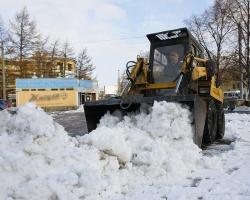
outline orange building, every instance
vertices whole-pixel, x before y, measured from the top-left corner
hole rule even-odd
[[[40,77],[46,78],[61,77],[68,77],[73,78],[76,76],[77,72],[77,68],[76,61],[73,59],[68,58],[65,63],[65,59],[60,57],[56,57],[52,63],[48,57],[47,59],[43,59],[43,61],[39,61],[33,58],[30,58],[23,61],[22,65],[25,70],[25,78]],[[16,93],[15,80],[18,78],[24,78],[24,76],[21,71],[22,71],[19,64],[19,61],[13,60],[5,60],[6,83],[6,87],[7,99],[11,100],[15,105],[15,91]],[[0,57],[0,98],[2,98],[2,60]]]

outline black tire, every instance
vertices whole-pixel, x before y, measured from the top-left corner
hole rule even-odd
[[[218,115],[216,105],[214,101],[212,100],[211,100],[207,102],[207,113],[205,125],[204,129],[203,142],[201,143],[205,144],[209,144],[213,143],[216,139],[217,133],[217,127],[218,121],[217,117]]]
[[[223,104],[221,103],[219,104],[217,104],[217,111],[218,115],[217,126],[217,130],[216,139],[222,139],[224,137],[225,131],[225,115],[223,107]]]

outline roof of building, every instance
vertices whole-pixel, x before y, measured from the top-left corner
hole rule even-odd
[[[16,89],[40,89],[67,88],[75,88],[92,89],[97,87],[97,85],[96,81],[90,80],[82,80],[71,78],[73,79],[61,78],[34,78],[32,79],[16,79]]]

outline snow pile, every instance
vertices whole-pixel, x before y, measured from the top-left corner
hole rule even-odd
[[[157,176],[172,174],[170,175],[183,175],[191,171],[196,166],[200,156],[200,150],[193,142],[193,130],[191,126],[191,119],[189,110],[176,103],[159,102],[155,102],[151,112],[149,113],[142,112],[136,115],[127,116],[121,121],[119,117],[107,115],[103,117],[97,129],[91,132],[91,134],[85,137],[88,143],[93,145],[97,148],[109,153],[109,154],[117,156],[120,161],[125,162],[132,162],[133,165],[137,166],[146,173]]]
[[[83,113],[84,111],[84,105],[83,104],[79,106],[78,107],[78,108],[74,110],[59,111],[50,112],[49,115],[52,116],[60,115],[66,113],[70,113],[68,114],[73,113]]]
[[[119,117],[107,115],[103,118],[99,127],[89,135],[77,139],[68,136],[62,127],[53,121],[52,117],[47,115],[44,111],[38,108],[33,104],[29,104],[19,107],[16,114],[11,114],[6,110],[0,112],[0,199],[73,199],[122,199],[126,198],[145,199],[144,190],[164,180],[164,184],[172,185],[177,181],[177,177],[181,178],[186,177],[195,166],[200,158],[199,149],[192,143],[192,129],[190,125],[190,112],[179,105],[171,103],[155,103],[151,113],[147,114],[143,113],[126,117],[120,121]]]
[[[83,104],[79,106],[76,111],[79,112],[84,112],[84,105]]]
[[[36,108],[34,104],[28,104],[18,108],[17,113],[12,115],[6,111],[0,112],[0,123],[1,121],[0,131],[0,199],[79,199],[80,196],[87,196],[91,194],[95,194],[95,190],[101,190],[105,181],[100,181],[102,174],[104,162],[100,164],[100,158],[98,150],[85,145],[80,148],[78,142],[73,138],[69,137],[61,126],[53,122],[53,119],[40,109]]]
[[[233,199],[246,200],[250,199],[250,153],[250,114],[226,114],[226,138],[232,138],[237,139],[229,145],[222,144],[212,145],[210,147],[211,149],[203,152],[204,154],[200,160],[200,164],[194,167],[192,172],[188,174],[188,176],[182,176],[181,179],[174,184],[169,183],[168,181],[171,177],[162,176],[162,179],[157,180],[150,175],[151,184],[143,184],[135,189],[130,191],[126,194],[126,198],[115,198],[118,199],[127,199],[134,200],[145,199],[149,200],[154,199],[182,200],[193,199],[200,199],[213,200],[222,199],[229,200]]]
[[[83,104],[79,106],[76,110],[72,110],[64,111],[64,113],[73,113],[80,112],[84,112],[84,105]]]
[[[149,199],[209,199],[249,199],[250,195],[250,152],[250,115],[242,114],[226,114],[226,137],[234,138],[235,142],[229,145],[223,145],[214,149],[204,151],[200,154],[200,149],[193,144],[190,112],[178,104],[162,102],[155,104],[149,113],[132,114],[122,119],[118,116],[105,115],[97,129],[88,135],[77,138],[72,138],[64,131],[63,127],[54,122],[51,116],[47,115],[44,111],[32,104],[27,104],[18,108],[16,114],[11,114],[5,110],[0,112],[0,199],[24,199],[41,200],[45,199],[76,200],[80,199],[95,200],[114,200],[127,199],[132,200]]]

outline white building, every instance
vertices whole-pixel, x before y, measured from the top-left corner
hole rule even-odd
[[[110,96],[117,95],[118,90],[118,86],[116,85],[105,85],[104,88],[104,95],[106,96]]]

